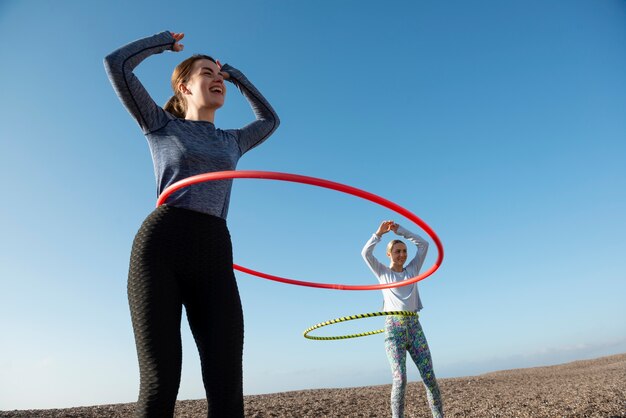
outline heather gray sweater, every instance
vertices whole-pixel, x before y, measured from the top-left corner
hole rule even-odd
[[[133,71],[146,57],[171,49],[175,41],[169,31],[132,42],[107,56],[104,61],[108,76],[118,96],[131,115],[136,119],[148,141],[153,161],[158,195],[170,185],[187,177],[208,172],[234,170],[240,157],[249,150],[258,145],[271,135],[279,124],[279,119],[272,107],[242,73],[226,64],[221,69],[230,75],[230,81],[238,87],[250,104],[256,116],[255,121],[240,129],[221,130],[216,128],[212,122],[194,121],[176,118],[154,102]],[[222,180],[196,184],[177,191],[168,198],[167,204],[193,210],[223,218],[227,217],[232,180]]]

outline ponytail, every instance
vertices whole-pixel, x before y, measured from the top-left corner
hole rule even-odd
[[[186,112],[186,104],[184,100],[180,96],[177,92],[176,94],[171,97],[164,106],[164,110],[170,113],[174,116],[178,118],[185,118]]]

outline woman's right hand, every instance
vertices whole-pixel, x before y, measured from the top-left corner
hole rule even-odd
[[[383,221],[375,234],[379,237],[380,237],[391,230],[394,230],[394,226],[396,229],[397,227],[394,221],[389,220],[387,221]]]
[[[170,32],[170,33],[175,40],[176,41],[172,47],[172,50],[176,52],[180,52],[184,49],[184,45],[179,43],[180,40],[184,38],[184,33],[178,33]]]

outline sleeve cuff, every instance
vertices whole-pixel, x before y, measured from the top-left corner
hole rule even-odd
[[[237,79],[240,73],[237,69],[233,67],[226,63],[221,66],[221,70],[227,72],[230,76],[228,80],[225,80],[232,83],[234,83],[233,84],[238,81]]]
[[[172,47],[176,41],[172,35],[173,34],[169,31],[164,31],[159,34],[159,35],[164,36],[167,38],[169,38],[169,41],[171,41],[171,46],[169,47]]]

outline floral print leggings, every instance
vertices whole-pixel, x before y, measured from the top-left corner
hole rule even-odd
[[[419,370],[426,390],[429,405],[434,418],[443,418],[443,409],[439,387],[433,370],[431,356],[427,342],[417,316],[410,317],[404,316],[387,316],[385,326],[385,348],[391,367],[393,378],[391,397],[392,418],[404,418],[404,402],[407,379],[406,370],[406,352],[408,351]]]

